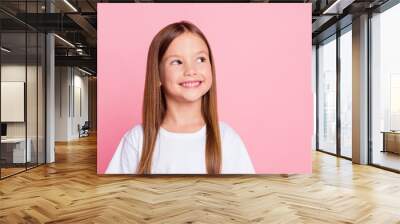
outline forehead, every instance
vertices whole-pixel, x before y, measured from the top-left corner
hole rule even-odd
[[[206,43],[199,35],[189,32],[185,32],[177,37],[172,41],[165,54],[166,57],[170,54],[185,53],[196,53],[200,51],[204,51],[208,53],[208,48]]]

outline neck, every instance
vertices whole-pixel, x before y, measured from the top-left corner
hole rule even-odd
[[[165,128],[172,131],[189,131],[189,132],[197,130],[205,125],[205,122],[202,115],[201,104],[201,99],[195,102],[187,103],[178,102],[171,100],[167,100],[167,109],[162,125]]]

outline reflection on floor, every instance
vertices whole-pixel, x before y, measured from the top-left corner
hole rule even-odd
[[[3,178],[11,175],[25,170],[25,168],[1,168],[1,177]]]
[[[1,169],[1,178],[5,178],[6,177],[20,172],[26,170],[26,167],[29,169],[36,166],[36,163],[29,163],[25,166],[25,164],[7,164],[2,164],[3,167]]]
[[[393,153],[391,152],[383,152],[376,150],[373,155],[373,164],[375,164],[393,169],[400,170],[400,154]]]

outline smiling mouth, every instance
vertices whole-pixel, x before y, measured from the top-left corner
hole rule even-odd
[[[181,86],[187,88],[192,88],[197,87],[203,82],[201,81],[186,81],[188,82],[183,82],[179,84]]]

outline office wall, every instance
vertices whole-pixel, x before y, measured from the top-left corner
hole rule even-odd
[[[78,124],[83,125],[88,119],[88,78],[81,73],[78,69],[71,67],[55,67],[55,124],[55,141],[67,141],[79,138],[78,128]]]
[[[37,101],[36,84],[37,86],[36,71],[36,66],[29,66],[25,67],[25,65],[11,64],[6,64],[1,66],[1,75],[2,73],[1,81],[18,81],[25,82],[25,74],[27,69],[27,104],[27,108],[29,108],[29,111],[36,111],[38,106],[40,109],[43,105],[43,101]],[[7,137],[25,137],[25,123],[21,122],[9,122],[7,126]],[[37,113],[27,113],[27,122],[36,122],[37,118]],[[36,133],[36,125],[28,125],[28,133]],[[39,74],[41,74],[41,67],[39,67]]]
[[[69,91],[70,75],[69,77],[68,67],[56,67],[55,70],[55,125],[55,141],[68,141],[68,123],[67,121],[69,116],[69,102],[68,104],[69,97],[68,95]]]

